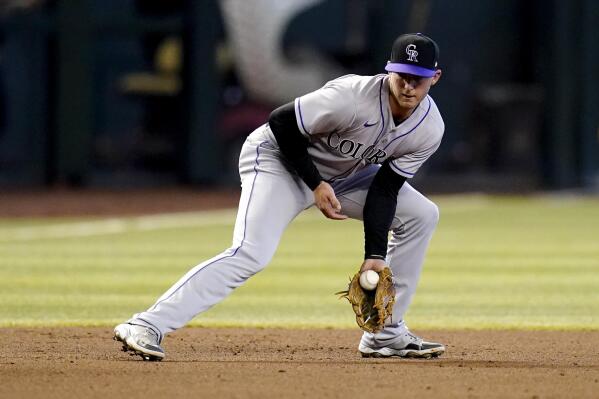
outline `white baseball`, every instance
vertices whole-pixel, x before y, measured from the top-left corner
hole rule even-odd
[[[360,275],[359,282],[361,286],[364,290],[373,290],[376,288],[379,281],[379,274],[376,272],[372,270],[367,270]]]

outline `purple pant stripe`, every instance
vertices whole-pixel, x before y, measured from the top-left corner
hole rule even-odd
[[[153,305],[149,310],[150,311],[154,310],[159,304],[169,299],[182,287],[191,279],[195,277],[199,273],[215,263],[224,259],[233,257],[237,254],[238,250],[242,247],[245,240],[246,230],[247,215],[253,192],[255,184],[256,179],[258,174],[257,166],[259,166],[259,148],[267,141],[262,141],[257,147],[256,152],[256,156],[254,169],[255,173],[254,178],[250,192],[245,212],[244,221],[244,230],[243,237],[240,244],[234,251],[231,255],[226,255],[209,263],[205,265],[183,282],[167,297]]]

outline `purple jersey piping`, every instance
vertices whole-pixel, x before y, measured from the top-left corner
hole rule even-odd
[[[375,141],[373,145],[376,145],[381,135],[384,131],[385,125],[385,121],[383,109],[382,96],[382,91],[384,79],[384,77],[381,81],[379,91],[379,98],[380,110],[382,121],[382,125],[381,130]]]
[[[388,163],[390,164],[393,169],[395,169],[400,172],[408,175],[412,176],[416,173],[413,173],[405,171],[393,164],[393,162]]]
[[[298,110],[300,118],[301,125],[305,133],[309,135],[310,134],[305,127],[303,119],[302,110],[301,112],[301,107],[300,98],[298,98],[297,101],[298,106]]]
[[[432,104],[432,103],[428,95],[427,96],[428,104],[428,108],[424,115],[421,119],[413,128],[406,132],[396,137],[389,142],[383,149],[384,150],[388,148],[394,141],[411,133],[414,132],[417,127],[422,123],[427,116],[430,111]]]
[[[227,258],[234,257],[238,251],[243,245],[245,239],[247,224],[247,219],[248,211],[252,196],[255,184],[256,179],[258,174],[257,166],[259,166],[259,150],[262,145],[268,141],[263,141],[259,143],[256,149],[256,155],[254,169],[255,174],[253,179],[251,188],[250,193],[247,204],[244,219],[244,228],[243,237],[239,245],[233,252],[231,255],[226,255],[215,260],[203,266],[186,280],[183,282],[167,297],[153,305],[149,310],[150,311],[154,309],[161,303],[172,297],[178,290],[186,284],[189,280],[193,278],[199,273],[204,270],[208,267],[219,261]]]
[[[379,96],[380,111],[382,123],[381,129],[378,135],[373,144],[374,147],[377,143],[381,135],[384,131],[385,127],[385,119],[383,110],[382,95],[382,90],[383,86],[384,78],[380,81]],[[354,169],[360,164],[362,160],[360,160],[347,170],[327,180],[331,182],[335,179],[342,177],[344,175],[350,173]]]

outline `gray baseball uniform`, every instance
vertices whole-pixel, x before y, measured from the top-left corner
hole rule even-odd
[[[295,111],[299,129],[309,140],[308,152],[322,176],[332,185],[342,206],[341,212],[360,221],[369,186],[381,162],[391,158],[391,167],[397,174],[411,178],[439,146],[444,130],[443,120],[432,98],[427,96],[407,119],[395,126],[389,106],[388,75],[382,74],[374,76],[347,75],[329,82],[323,88],[295,99]],[[194,267],[169,289],[147,311],[136,314],[128,322],[148,326],[162,335],[182,327],[194,317],[222,300],[250,277],[265,267],[274,254],[285,228],[299,213],[313,205],[313,193],[296,174],[281,154],[270,127],[266,124],[256,129],[247,139],[240,154],[239,168],[242,190],[232,246],[220,254]],[[391,226],[392,232],[388,247],[387,260],[395,276],[397,296],[392,319],[379,336],[384,340],[404,331],[403,317],[415,292],[428,244],[438,220],[438,208],[406,182],[399,191],[395,216]]]

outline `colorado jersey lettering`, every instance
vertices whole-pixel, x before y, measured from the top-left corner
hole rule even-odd
[[[379,164],[388,159],[392,159],[391,166],[395,172],[407,178],[413,177],[421,166],[439,148],[444,130],[444,123],[436,105],[431,97],[427,96],[407,119],[395,126],[389,105],[389,86],[387,73],[373,76],[346,75],[329,82],[320,89],[295,99],[295,111],[299,129],[310,141],[308,152],[323,178],[329,181],[349,177],[368,164]],[[271,143],[277,142],[266,124],[264,133]]]

